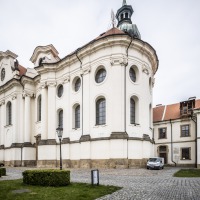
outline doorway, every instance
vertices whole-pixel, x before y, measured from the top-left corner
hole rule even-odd
[[[159,146],[158,149],[158,153],[159,157],[163,157],[164,159],[164,164],[167,164],[168,162],[168,147],[166,146]]]

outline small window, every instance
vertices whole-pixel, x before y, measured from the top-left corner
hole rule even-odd
[[[80,105],[77,105],[75,109],[75,128],[80,128]]]
[[[105,98],[103,98],[99,99],[96,103],[96,125],[102,125],[106,123],[106,102]]]
[[[187,160],[191,159],[190,153],[191,155],[190,150],[191,152],[191,148],[182,148],[181,151],[182,154],[181,159],[183,160]]]
[[[128,13],[125,13],[125,18],[128,18]]]
[[[7,125],[11,125],[12,123],[12,106],[11,102],[8,102],[7,105]]]
[[[106,71],[103,67],[101,70],[100,68],[96,74],[95,79],[95,81],[98,83],[100,83],[104,81],[106,76]]]
[[[167,138],[166,131],[168,129],[164,128],[159,128],[159,138],[157,139],[166,139]]]
[[[58,127],[63,128],[63,110],[60,110],[58,114]]]
[[[135,124],[135,101],[132,97],[130,100],[130,122],[131,124]]]
[[[131,67],[129,71],[129,73],[130,77],[133,82],[136,82],[136,74],[135,70]]]
[[[79,77],[75,82],[74,86],[74,90],[77,92],[80,88],[81,84],[81,79]]]
[[[121,14],[121,21],[124,17],[123,14]]]
[[[63,85],[59,85],[57,90],[57,94],[59,98],[63,95]]]
[[[188,125],[182,125],[181,128],[181,137],[189,137],[190,135],[190,126]]]

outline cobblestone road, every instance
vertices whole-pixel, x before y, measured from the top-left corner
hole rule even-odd
[[[98,199],[101,200],[200,200],[200,178],[176,178],[172,176],[180,168],[166,168],[163,170],[157,170],[135,169],[99,169],[100,177],[100,184],[109,185],[114,185],[123,187],[124,188],[110,195]],[[91,183],[91,170],[79,169],[71,169],[71,181],[76,182],[82,182]],[[2,177],[1,176],[0,180],[17,179],[22,178],[21,172],[28,168],[7,168],[7,172],[8,176]]]

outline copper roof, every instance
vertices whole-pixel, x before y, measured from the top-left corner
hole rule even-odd
[[[166,121],[172,119],[172,120],[181,118],[180,113],[180,103],[176,103],[176,104],[167,105],[163,106],[164,105],[153,108],[153,122]],[[195,101],[195,109],[198,108],[200,108],[200,99],[196,100]]]

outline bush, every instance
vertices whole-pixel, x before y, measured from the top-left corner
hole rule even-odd
[[[6,168],[4,168],[0,167],[0,175],[2,176],[6,176]]]
[[[46,169],[42,170],[27,170],[22,173],[23,175],[23,183],[31,185],[49,186],[65,186],[69,184],[70,184],[70,171],[63,170],[59,170],[55,169],[56,170],[50,169]]]

